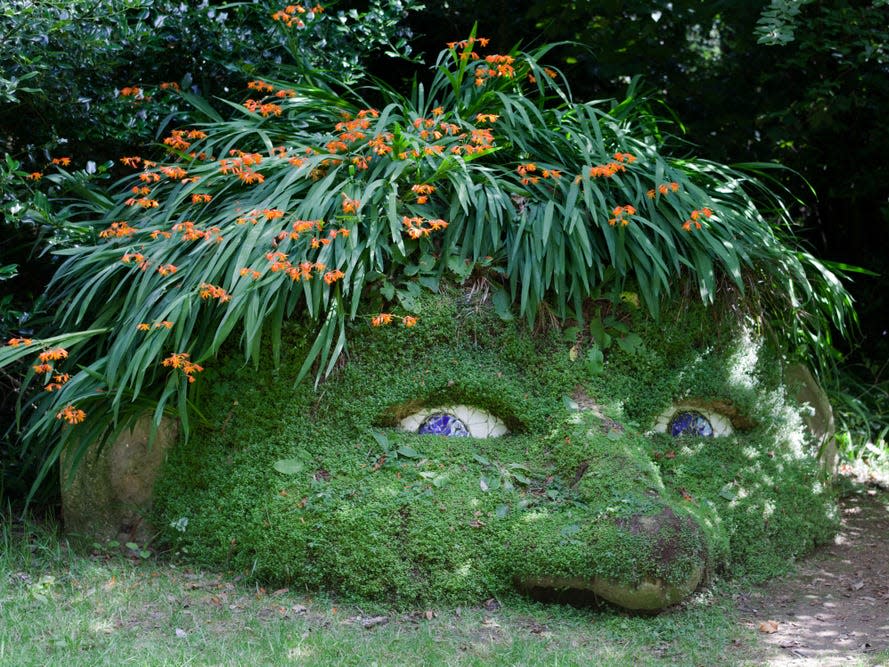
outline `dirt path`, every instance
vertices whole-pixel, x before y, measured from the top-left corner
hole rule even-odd
[[[841,504],[842,527],[833,544],[823,546],[801,564],[795,575],[773,582],[738,599],[739,607],[750,625],[761,632],[765,647],[755,663],[797,667],[845,665],[889,665],[889,521],[889,492],[868,488],[844,499]]]

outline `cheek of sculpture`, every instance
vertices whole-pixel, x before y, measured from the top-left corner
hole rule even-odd
[[[516,590],[578,588],[629,609],[659,609],[685,598],[719,568],[764,578],[787,567],[790,558],[830,535],[835,522],[830,495],[820,478],[798,411],[785,398],[775,360],[742,330],[692,309],[684,321],[667,328],[627,314],[642,343],[609,347],[603,372],[587,362],[588,336],[567,341],[557,330],[533,335],[480,307],[467,309],[461,298],[429,297],[412,330],[357,328],[352,335],[349,361],[315,391],[308,383],[293,387],[294,368],[251,370],[234,361],[207,373],[214,394],[206,426],[171,456],[157,491],[156,525],[188,525],[185,531],[169,529],[168,537],[203,561],[242,569],[267,582],[333,590],[349,596],[413,605],[420,601],[471,602]],[[293,330],[294,361],[304,352],[301,332]]]

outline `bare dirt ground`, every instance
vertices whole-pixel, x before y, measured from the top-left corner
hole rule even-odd
[[[841,503],[842,527],[833,544],[824,545],[801,564],[794,575],[774,581],[739,598],[737,602],[746,622],[761,634],[764,645],[754,664],[798,667],[848,665],[889,665],[889,492],[873,487],[861,487],[859,491],[845,498]]]

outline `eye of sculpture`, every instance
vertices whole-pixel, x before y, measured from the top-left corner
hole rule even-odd
[[[469,430],[465,424],[458,418],[451,414],[441,412],[432,414],[424,420],[418,428],[417,433],[423,435],[438,435],[450,437],[467,437],[470,435]]]
[[[676,437],[685,435],[696,436],[711,437],[715,434],[710,421],[703,415],[696,411],[682,411],[675,414],[671,420],[669,426],[669,431],[672,436]]]
[[[437,435],[449,437],[469,437],[479,439],[498,437],[508,434],[509,430],[501,419],[483,409],[466,405],[438,405],[417,411],[399,421],[398,426],[399,430],[424,435]]]

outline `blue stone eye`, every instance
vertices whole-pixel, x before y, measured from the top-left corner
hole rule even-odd
[[[429,435],[438,435],[452,437],[469,437],[469,431],[465,424],[459,419],[451,414],[443,413],[435,413],[426,418],[419,427],[418,434]]]
[[[684,435],[710,437],[713,437],[713,429],[710,421],[699,412],[691,411],[682,411],[673,416],[669,425],[669,432],[675,437]]]

